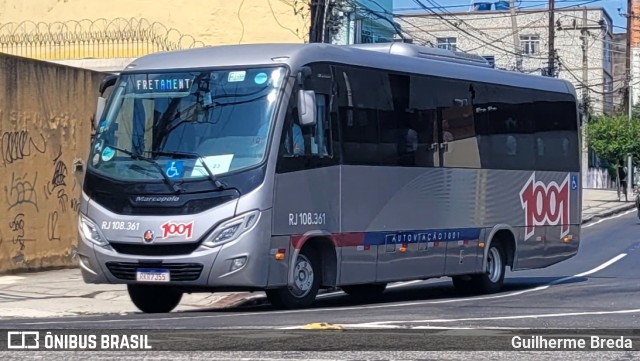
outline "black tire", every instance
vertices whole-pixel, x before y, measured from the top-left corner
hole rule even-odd
[[[379,298],[386,289],[387,283],[381,283],[379,284],[368,284],[356,285],[342,286],[341,288],[345,293],[354,298],[358,300],[365,301],[373,300]]]
[[[285,287],[274,289],[269,289],[265,291],[267,298],[271,304],[278,308],[290,309],[305,308],[313,304],[317,295],[321,281],[321,272],[317,258],[310,250],[310,248],[303,248],[298,255],[294,268],[294,276],[296,279],[293,287]]]
[[[181,300],[183,293],[176,290],[170,287],[163,286],[147,285],[129,284],[127,287],[130,298],[136,307],[144,313],[167,313],[173,310],[178,305]]]
[[[475,292],[485,294],[498,292],[502,288],[504,280],[506,265],[506,255],[503,246],[498,242],[492,242],[487,253],[487,269],[481,274],[473,275],[472,278],[473,287]]]

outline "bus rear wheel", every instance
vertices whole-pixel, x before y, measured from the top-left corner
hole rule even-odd
[[[183,293],[172,288],[164,286],[130,284],[127,287],[130,298],[136,307],[145,313],[167,313],[173,310],[178,305],[181,300]]]
[[[385,282],[380,284],[368,284],[356,285],[342,286],[341,289],[347,294],[355,299],[365,301],[378,298],[385,290],[387,285]]]
[[[499,242],[492,242],[488,251],[487,257],[486,268],[482,274],[472,275],[472,281],[476,292],[485,294],[498,292],[502,288],[504,280],[506,265],[506,256],[504,248]]]
[[[275,289],[269,289],[265,291],[267,298],[271,304],[278,308],[292,309],[308,307],[314,302],[320,286],[320,274],[319,263],[310,250],[310,248],[303,248],[298,255],[294,267],[294,281],[292,286]]]

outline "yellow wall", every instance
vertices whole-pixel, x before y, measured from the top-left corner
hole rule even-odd
[[[77,220],[78,200],[81,193],[83,168],[76,170],[74,163],[78,160],[85,164],[90,140],[91,120],[95,107],[97,88],[104,75],[100,73],[5,55],[0,55],[0,174],[0,273],[23,269],[37,269],[74,264],[73,256],[77,238]]]
[[[206,45],[279,42],[292,43],[301,43],[308,40],[309,24],[308,0],[77,0],[0,0],[0,13],[2,17],[0,24],[0,52],[41,59],[57,60],[61,59],[135,57],[151,52]],[[28,35],[20,40],[10,40],[9,34]],[[152,39],[152,46],[142,39]],[[53,34],[43,38],[40,34]]]

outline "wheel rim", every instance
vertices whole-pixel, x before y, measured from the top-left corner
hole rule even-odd
[[[296,297],[299,298],[305,297],[311,291],[314,280],[314,275],[313,268],[309,260],[306,256],[299,254],[294,269],[294,280],[293,287],[290,288],[291,293]]]
[[[495,248],[491,248],[488,253],[487,266],[486,272],[487,272],[489,279],[492,283],[496,283],[500,279],[502,266],[502,260],[500,256],[499,251]]]

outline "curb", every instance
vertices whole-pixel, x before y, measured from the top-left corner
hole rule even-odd
[[[629,204],[610,210],[603,212],[586,219],[583,219],[581,225],[583,225],[605,218],[630,210],[636,207],[636,206],[635,202],[629,202]]]

